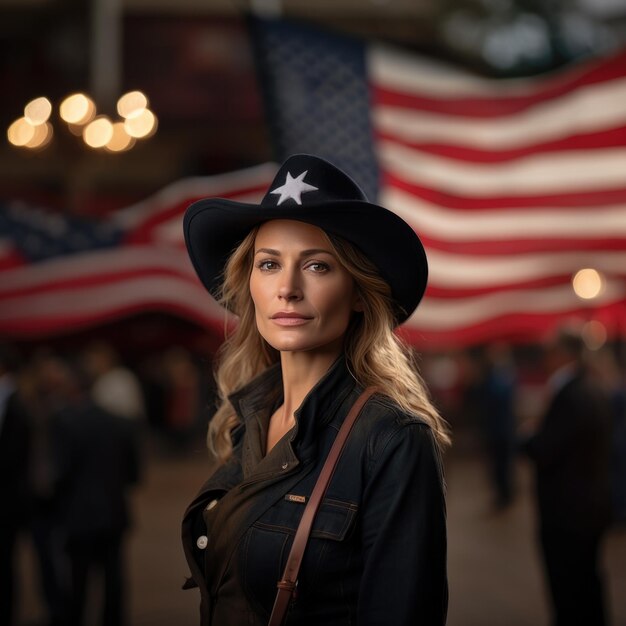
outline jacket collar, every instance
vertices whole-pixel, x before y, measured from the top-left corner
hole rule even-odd
[[[310,451],[316,440],[319,429],[329,424],[335,418],[343,418],[345,415],[336,415],[339,408],[357,384],[349,370],[345,357],[341,355],[307,395],[300,406],[295,412],[296,425],[291,440],[292,446],[302,454]],[[282,376],[279,362],[263,372],[249,383],[228,397],[240,419],[246,426],[250,419],[260,420],[267,417],[283,400]]]

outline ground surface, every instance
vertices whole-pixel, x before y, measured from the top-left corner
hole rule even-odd
[[[448,626],[548,626],[548,616],[541,569],[534,542],[534,517],[528,468],[523,462],[517,466],[518,497],[510,509],[495,513],[490,509],[490,497],[482,460],[476,452],[457,450],[447,456],[450,602]],[[179,542],[179,522],[185,506],[202,482],[206,469],[205,457],[200,444],[192,451],[184,454],[167,452],[153,442],[147,445],[144,481],[135,494],[134,505],[136,523],[129,542],[130,626],[195,626],[197,622],[197,596],[195,591],[181,591],[180,587],[187,572]],[[626,529],[612,531],[605,549],[605,563],[609,585],[613,626],[626,626]],[[20,574],[23,587],[20,610],[20,626],[40,626],[42,611],[33,580],[32,552],[25,540],[20,553]]]

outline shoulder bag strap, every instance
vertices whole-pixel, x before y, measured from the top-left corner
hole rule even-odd
[[[339,431],[321,471],[305,509],[295,535],[282,578],[277,584],[278,589],[268,626],[283,626],[290,602],[296,587],[300,567],[315,516],[325,494],[346,441],[353,426],[365,403],[377,389],[373,387],[368,387],[360,395],[350,410]]]

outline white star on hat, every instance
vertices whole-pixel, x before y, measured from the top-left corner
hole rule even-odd
[[[303,180],[308,172],[308,170],[300,174],[297,178],[293,178],[290,172],[287,172],[286,180],[284,185],[275,189],[270,192],[272,194],[281,194],[277,204],[279,205],[288,199],[293,199],[298,205],[302,205],[301,196],[302,193],[318,190],[318,188],[305,182]]]

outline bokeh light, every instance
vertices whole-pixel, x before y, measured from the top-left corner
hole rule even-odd
[[[140,115],[125,120],[124,124],[126,132],[132,137],[139,138],[147,138],[156,132],[157,124],[157,117],[148,109],[144,109]]]
[[[34,126],[34,132],[33,136],[24,146],[25,148],[34,149],[39,149],[45,147],[52,140],[53,134],[53,130],[52,125],[48,122]]]
[[[126,93],[120,97],[117,103],[117,111],[121,117],[128,119],[139,117],[148,105],[148,99],[141,91],[132,91]]]
[[[30,101],[24,108],[24,116],[27,121],[34,126],[43,125],[49,118],[52,111],[52,104],[46,97],[39,97]]]
[[[60,105],[60,117],[69,124],[76,125],[83,125],[88,123],[95,117],[96,111],[95,105],[89,97],[81,93],[75,93],[65,98]]]
[[[84,128],[83,135],[84,142],[91,148],[102,148],[113,138],[113,123],[105,116],[101,116],[92,121]]]
[[[7,131],[7,137],[9,142],[14,146],[23,147],[35,136],[35,127],[23,117],[21,117],[13,122],[9,127]]]
[[[572,284],[575,294],[582,299],[592,299],[600,295],[604,287],[604,280],[602,276],[597,270],[590,268],[585,268],[578,271],[572,279]]]
[[[158,121],[153,112],[148,109],[148,97],[140,91],[131,91],[122,95],[117,101],[117,110],[122,119],[118,119],[115,123],[106,115],[97,115],[97,109],[93,100],[84,93],[76,92],[65,97],[59,105],[59,117],[67,124],[67,128],[71,134],[82,138],[86,145],[95,149],[104,148],[111,153],[119,153],[130,149],[136,144],[136,140],[149,137],[157,131]],[[49,121],[54,108],[49,99],[42,96],[29,101],[24,108],[24,116],[16,120],[8,127],[6,132],[9,143],[15,146],[36,149],[46,146],[52,139],[54,129]]]
[[[115,152],[120,152],[131,149],[137,141],[126,132],[123,122],[117,122],[113,124],[113,133],[111,138],[105,147],[108,151]]]

